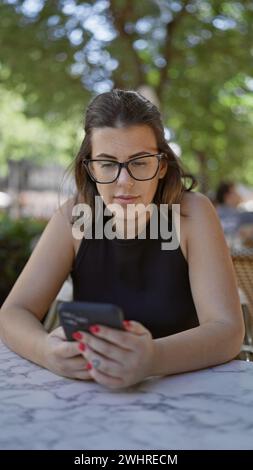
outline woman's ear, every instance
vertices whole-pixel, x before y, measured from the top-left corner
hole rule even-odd
[[[167,161],[164,159],[163,158],[160,162],[159,175],[159,179],[162,179],[165,175],[167,171],[168,165],[167,166]]]

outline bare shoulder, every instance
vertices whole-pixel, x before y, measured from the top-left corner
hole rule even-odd
[[[83,203],[84,199],[80,196],[76,197],[72,197],[66,200],[65,203],[60,206],[57,211],[58,215],[62,217],[65,221],[65,222],[68,226],[68,230],[71,231],[71,239],[75,256],[76,256],[77,253],[79,249],[81,242],[81,240],[74,237],[72,233],[72,219],[73,209],[76,204]]]
[[[73,207],[79,202],[76,197],[70,197],[61,205],[59,207],[56,211],[56,213],[61,214],[68,223],[71,224]]]
[[[215,208],[209,199],[204,195],[200,193],[196,192],[189,192],[184,194],[181,204],[180,208],[181,212],[181,222],[186,232],[190,235],[190,231],[195,231],[200,229],[204,231],[206,227],[208,230],[212,226],[217,229],[223,233],[217,212]]]
[[[187,250],[187,259],[190,263],[196,256],[201,254],[206,257],[210,258],[214,254],[220,257],[220,259],[228,258],[228,248],[225,239],[224,233],[217,213],[215,208],[209,199],[205,195],[195,192],[197,193],[185,193],[181,206],[181,224]]]
[[[224,246],[224,234],[216,211],[212,203],[204,194],[197,192],[185,192],[181,202],[180,208],[181,216],[180,220],[181,226],[181,248],[186,259],[189,263],[189,252],[190,246],[193,242],[200,243],[205,239],[209,239],[209,237],[217,236],[223,246]]]
[[[215,217],[217,217],[216,211],[213,205],[209,199],[204,194],[197,192],[185,192],[181,202],[181,212],[191,219],[191,220],[199,217],[203,217],[205,213],[206,214],[214,214]]]

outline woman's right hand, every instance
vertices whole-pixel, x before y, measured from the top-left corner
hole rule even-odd
[[[88,370],[86,370],[87,362],[81,353],[79,347],[79,343],[75,341],[67,341],[64,331],[62,327],[58,327],[47,335],[46,339],[45,356],[45,367],[51,371],[59,375],[70,378],[82,380],[93,380]]]

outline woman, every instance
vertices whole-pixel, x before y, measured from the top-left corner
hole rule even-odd
[[[244,334],[244,328],[234,273],[222,230],[213,206],[206,197],[187,189],[183,182],[183,174],[178,162],[165,140],[160,114],[154,105],[134,91],[115,90],[97,96],[89,105],[86,116],[85,137],[75,163],[75,176],[77,188],[77,197],[68,201],[56,211],[46,228],[31,257],[1,309],[0,316],[1,337],[8,346],[22,356],[60,375],[83,380],[92,379],[109,388],[123,388],[141,381],[147,377],[172,374],[199,369],[232,360],[239,352]],[[125,314],[125,330],[116,330],[100,325],[93,325],[91,333],[77,332],[73,342],[67,342],[61,327],[48,334],[41,323],[58,291],[69,274],[73,277],[74,299],[120,304]],[[161,204],[180,204],[181,235],[177,249],[161,250],[161,237],[141,239],[137,236],[149,227],[152,219],[148,215],[132,237],[126,237],[123,223],[127,218],[127,208],[130,203],[148,205],[152,203],[159,208]],[[73,238],[72,227],[76,203],[86,203],[94,210],[94,198],[100,194],[106,208],[115,203],[123,210],[116,213],[116,239]]]

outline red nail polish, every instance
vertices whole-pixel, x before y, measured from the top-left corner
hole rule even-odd
[[[74,332],[72,335],[73,339],[78,340],[80,340],[82,338],[82,334],[79,332]]]
[[[127,320],[124,320],[123,323],[124,327],[127,328],[131,327],[131,321]]]
[[[92,333],[98,333],[100,330],[99,326],[95,325],[93,325],[89,327],[89,331]]]
[[[87,370],[91,370],[93,366],[92,365],[89,361],[87,364]]]
[[[83,343],[79,343],[78,347],[80,351],[84,351],[86,348],[85,344]]]

